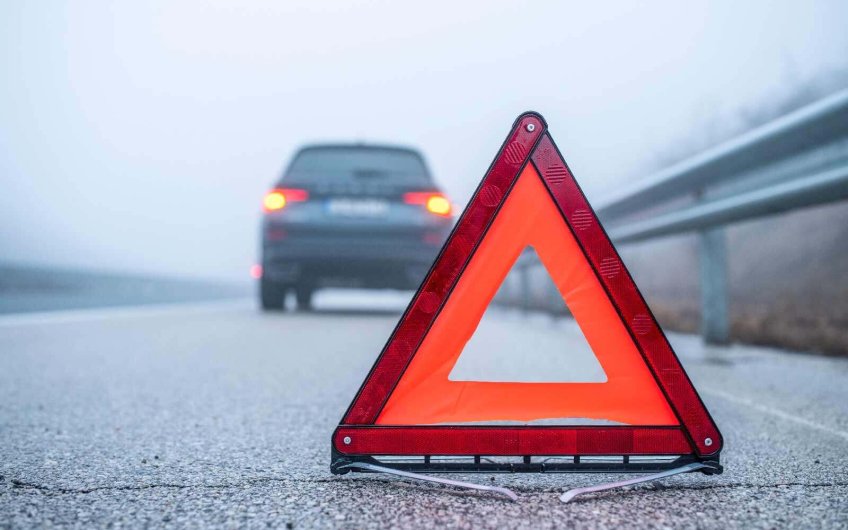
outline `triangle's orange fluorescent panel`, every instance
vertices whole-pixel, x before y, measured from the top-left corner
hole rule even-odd
[[[627,457],[635,455],[675,455],[717,462],[723,439],[617,253],[546,130],[546,122],[536,113],[520,116],[454,230],[350,406],[332,438],[334,470],[342,463],[374,456],[475,456],[522,456],[526,465],[533,456],[613,455]],[[605,382],[520,382],[454,381],[448,377],[494,296],[521,253],[529,246],[535,250],[607,376]],[[568,363],[568,351],[563,350],[563,363]],[[568,424],[579,417],[581,425]]]

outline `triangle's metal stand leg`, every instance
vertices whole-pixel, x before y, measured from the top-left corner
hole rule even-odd
[[[691,472],[710,467],[702,463],[691,463],[681,467],[672,469],[658,473],[618,482],[604,484],[593,486],[572,489],[565,492],[560,498],[562,502],[566,503],[578,496],[587,493],[602,491],[651,481],[683,473]]]
[[[353,469],[360,469],[369,471],[380,472],[417,480],[438,483],[462,488],[493,492],[501,494],[514,501],[518,499],[517,495],[512,491],[506,488],[459,481],[404,471],[399,470],[367,463],[355,462],[341,466]]]

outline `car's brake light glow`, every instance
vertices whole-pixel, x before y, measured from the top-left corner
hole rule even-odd
[[[261,278],[263,273],[263,269],[262,265],[259,264],[255,264],[251,266],[250,270],[250,274],[253,279],[259,279]]]
[[[278,189],[271,189],[265,196],[263,200],[263,207],[266,212],[282,210],[289,202],[302,202],[307,200],[309,196],[307,190],[297,189]]]
[[[439,215],[449,215],[451,212],[451,204],[446,197],[439,195],[434,195],[427,200],[426,207],[429,212]]]
[[[403,199],[405,203],[410,204],[423,205],[431,213],[442,216],[449,216],[453,210],[450,202],[444,194],[431,192],[410,192],[404,194]]]
[[[266,195],[263,202],[264,210],[269,211],[280,210],[285,206],[287,201],[285,195],[281,191],[277,190],[273,190]]]

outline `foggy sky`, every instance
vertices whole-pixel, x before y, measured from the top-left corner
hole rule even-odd
[[[333,3],[303,2],[25,2],[0,3],[0,260],[243,280],[256,258],[261,197],[298,145],[313,141],[376,141],[414,145],[423,150],[434,173],[454,201],[463,205],[477,184],[516,115],[528,109],[540,111],[589,198],[597,200],[616,185],[644,176],[658,155],[707,124],[735,120],[738,109],[774,98],[793,84],[832,69],[845,68],[848,55],[848,2],[654,2],[644,9],[619,1],[603,9],[588,2],[423,2]]]

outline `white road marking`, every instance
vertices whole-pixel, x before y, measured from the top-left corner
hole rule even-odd
[[[843,431],[803,418],[769,406],[758,403],[748,399],[719,390],[711,388],[701,388],[697,389],[703,393],[713,395],[734,403],[750,407],[764,413],[808,427],[822,431],[841,438],[848,441],[848,432]]]
[[[151,317],[190,313],[205,313],[252,308],[252,299],[246,298],[237,298],[218,301],[198,303],[179,303],[124,306],[118,306],[106,308],[81,309],[0,315],[0,328],[33,325],[42,325],[83,322],[108,319],[121,318]]]

